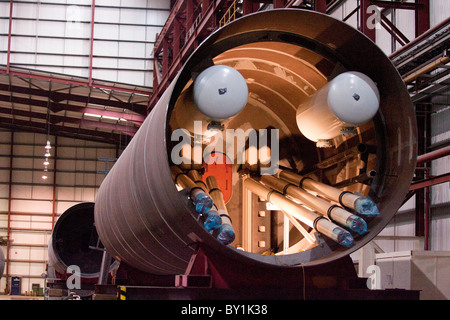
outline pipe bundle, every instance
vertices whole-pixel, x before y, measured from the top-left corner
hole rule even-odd
[[[373,201],[361,195],[338,189],[316,181],[308,177],[307,178],[287,170],[280,170],[279,177],[267,175],[262,175],[259,181],[249,178],[245,180],[245,186],[259,196],[276,205],[287,215],[296,219],[343,246],[350,247],[354,245],[354,239],[350,231],[360,235],[367,233],[367,225],[366,220],[356,214],[368,216],[375,215],[379,213],[377,208]],[[312,195],[311,191],[316,192],[319,196]],[[342,206],[331,203],[333,201],[341,204]],[[357,214],[352,213],[348,210],[354,210]]]
[[[235,238],[235,232],[225,204],[222,192],[214,176],[209,176],[206,180],[206,184],[202,179],[200,174],[195,170],[189,170],[187,174],[183,172],[178,166],[172,166],[171,169],[175,183],[183,188],[189,190],[189,196],[194,206],[195,210],[203,221],[203,227],[214,236],[222,243],[226,245],[232,243]]]

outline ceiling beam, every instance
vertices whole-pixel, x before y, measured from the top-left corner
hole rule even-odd
[[[76,106],[68,104],[60,103],[50,102],[43,100],[34,99],[30,98],[5,95],[0,94],[0,101],[20,104],[24,105],[35,106],[45,108],[49,108],[52,112],[56,113],[64,110],[82,113],[86,113],[95,114],[100,116],[104,116],[113,117],[126,120],[140,126],[145,119],[143,115],[124,113],[88,107]]]
[[[74,101],[93,104],[106,106],[129,110],[145,116],[147,112],[147,103],[143,101],[144,104],[139,104],[127,101],[123,101],[110,99],[106,99],[89,96],[77,95],[69,93],[58,92],[35,88],[18,86],[14,85],[4,84],[0,84],[0,91],[9,91],[11,92],[50,98],[54,103],[58,103],[62,101]],[[63,104],[56,104],[61,108],[65,105]]]
[[[52,115],[48,115],[44,113],[41,113],[23,110],[0,107],[0,113],[3,114],[15,115],[19,116],[45,120],[49,122],[50,124],[67,123],[77,124],[81,126],[100,128],[119,131],[130,136],[134,136],[138,128],[131,126],[91,120],[75,118],[64,116]],[[33,122],[31,118],[29,122]],[[46,123],[42,123],[45,127]]]
[[[79,139],[90,140],[107,143],[126,145],[130,140],[129,136],[120,134],[102,131],[79,128],[50,124],[42,123],[30,121],[8,118],[0,117],[0,127],[6,128],[11,130],[17,130],[47,134],[47,130],[50,135],[62,136]]]

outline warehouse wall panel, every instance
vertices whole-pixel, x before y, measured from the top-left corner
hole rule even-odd
[[[23,1],[14,3],[12,12],[10,65],[14,66],[83,77],[117,82],[149,87],[153,85],[153,63],[146,63],[152,60],[152,50],[157,34],[163,26],[169,14],[170,1],[97,1],[94,10],[94,22],[92,35],[92,1],[73,1],[43,2]],[[4,65],[8,63],[6,54],[8,43],[10,4],[9,2],[0,2],[0,28],[5,31],[0,36],[0,63]],[[91,49],[93,56],[92,65],[90,59]]]
[[[75,205],[80,203],[81,202],[85,202],[80,200],[81,201],[57,201],[56,206],[56,212],[59,216],[60,215],[66,211],[66,210]]]
[[[432,27],[438,24],[443,21],[449,17],[450,7],[450,2],[447,0],[431,0],[430,3],[430,26]]]
[[[43,164],[47,135],[25,132],[14,132],[14,139],[11,176],[13,181],[9,184],[10,171],[11,131],[0,131],[0,237],[10,240],[8,271],[8,276],[20,276],[22,280],[22,292],[31,291],[33,283],[38,283],[43,287],[44,279],[41,275],[45,272],[47,257],[47,247],[53,225],[64,211],[81,202],[94,202],[99,187],[106,175],[97,171],[105,169],[105,162],[99,160],[99,157],[116,158],[117,146],[97,142],[61,137],[48,136],[52,146],[50,151],[48,179],[43,180]],[[0,280],[0,292],[4,292],[6,285],[5,276]],[[52,171],[56,161],[56,173]],[[109,162],[107,169],[111,168],[113,164]],[[9,225],[8,230],[8,212],[10,212]],[[6,256],[7,248],[2,246]],[[58,154],[55,160],[55,150]]]
[[[450,241],[448,241],[450,234],[450,221],[449,204],[441,206],[436,207],[433,211],[433,218],[431,224],[431,232],[433,236],[431,239],[431,247],[434,250],[450,251]]]
[[[376,23],[375,36],[376,41],[377,45],[381,48],[386,55],[390,55],[391,53],[395,51],[392,44],[393,41],[391,36],[388,31],[384,28],[382,27],[380,23]],[[394,20],[392,13],[387,13],[386,16],[391,22]]]

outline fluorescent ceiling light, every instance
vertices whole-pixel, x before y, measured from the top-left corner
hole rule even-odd
[[[101,116],[102,115],[88,113],[84,113],[85,116],[88,116],[100,118]]]
[[[84,116],[96,117],[97,118],[108,119],[118,121],[127,121],[126,119],[110,116],[94,114],[90,113],[84,113]]]
[[[102,118],[114,120],[119,120],[119,118],[118,117],[106,116],[102,116]]]

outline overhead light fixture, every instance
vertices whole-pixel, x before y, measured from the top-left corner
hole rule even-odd
[[[99,118],[101,117],[101,115],[89,113],[84,113],[84,116],[87,116]]]
[[[49,164],[48,158],[50,157],[50,149],[52,148],[51,145],[49,138],[50,130],[50,125],[49,121],[50,113],[50,108],[48,108],[47,111],[47,139],[45,147],[45,152],[44,157],[45,155],[45,161],[43,162],[44,166],[44,172],[42,176],[41,177],[43,180],[47,180],[48,178],[48,174],[47,176],[48,169],[47,167]]]
[[[102,119],[106,119],[120,121],[124,121],[126,122],[127,120],[123,118],[116,117],[104,115],[95,114],[91,113],[85,113],[82,115],[86,116],[98,118]]]
[[[115,120],[120,120],[120,118],[111,116],[107,116],[103,115],[102,118],[106,119]]]

